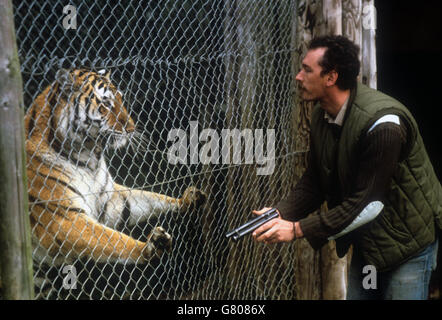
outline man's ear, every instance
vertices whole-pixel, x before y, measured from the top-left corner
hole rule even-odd
[[[331,70],[326,76],[326,84],[329,88],[330,87],[336,84],[336,80],[337,81],[339,76],[337,72],[335,70]]]

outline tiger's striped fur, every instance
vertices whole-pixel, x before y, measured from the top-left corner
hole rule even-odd
[[[155,193],[127,188],[114,182],[103,156],[105,148],[119,148],[125,146],[135,132],[135,125],[122,103],[122,96],[110,81],[109,74],[84,70],[60,70],[56,76],[56,80],[39,95],[28,110],[25,116],[27,167],[30,213],[34,250],[34,260],[38,263],[43,262],[50,265],[59,265],[83,257],[90,257],[99,262],[145,263],[171,247],[171,238],[162,227],[154,228],[148,242],[139,241],[117,230],[124,224],[134,225],[151,217],[160,215],[166,212],[185,211],[191,206],[200,206],[205,200],[205,194],[192,187],[187,188],[182,197],[178,199]]]

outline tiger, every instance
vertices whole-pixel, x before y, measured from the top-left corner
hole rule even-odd
[[[172,238],[161,225],[153,229],[145,242],[133,238],[122,231],[122,227],[135,225],[166,213],[183,212],[203,206],[207,194],[192,186],[188,187],[179,199],[162,194],[126,187],[115,182],[110,172],[104,156],[105,150],[116,150],[125,147],[139,134],[131,117],[123,104],[122,94],[110,80],[111,73],[105,70],[95,71],[84,69],[60,69],[56,73],[54,82],[46,87],[36,98],[26,112],[24,118],[30,222],[32,237],[34,267],[43,264],[54,266],[70,264],[79,259],[86,258],[99,262],[108,262],[138,264],[147,263],[171,250]],[[36,290],[40,290],[45,280],[37,276],[34,281]]]

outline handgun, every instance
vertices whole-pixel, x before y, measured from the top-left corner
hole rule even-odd
[[[232,237],[233,241],[237,241],[244,236],[252,232],[259,227],[265,223],[275,218],[279,217],[279,213],[277,212],[276,208],[273,208],[250,220],[244,224],[226,234],[226,238]]]

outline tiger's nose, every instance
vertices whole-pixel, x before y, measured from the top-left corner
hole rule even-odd
[[[125,126],[126,131],[130,133],[135,131],[135,126],[134,121],[130,118],[129,118],[126,124],[126,128]]]

